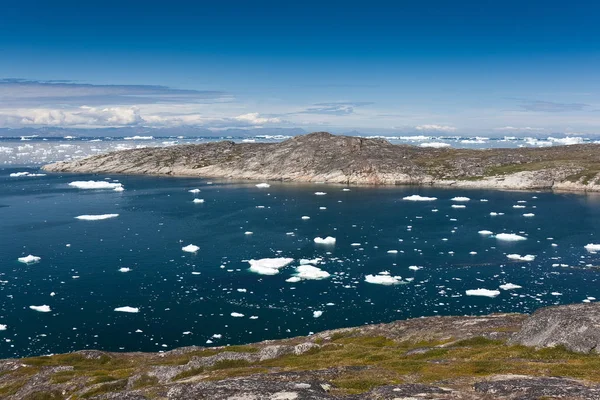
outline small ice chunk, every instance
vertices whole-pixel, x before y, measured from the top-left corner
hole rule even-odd
[[[4,331],[7,330],[7,325],[5,324],[0,324],[0,331]]]
[[[326,192],[315,192],[314,194],[318,196],[321,196],[326,195]]]
[[[470,198],[466,197],[457,196],[459,197],[454,197],[451,199],[450,199],[451,201],[460,202],[466,202],[470,201]]]
[[[139,308],[135,307],[125,306],[121,307],[118,307],[113,310],[116,312],[134,313],[138,313],[139,312]]]
[[[476,289],[466,290],[466,295],[469,296],[478,296],[489,297],[493,298],[499,295],[501,291],[495,290],[481,289],[480,287],[480,289]]]
[[[250,265],[249,271],[263,275],[275,275],[279,273],[279,269],[291,264],[295,260],[292,258],[282,258],[265,258],[256,260],[252,259],[248,261]]]
[[[260,183],[255,185],[258,188],[269,188],[271,185],[267,183]]]
[[[463,209],[467,207],[464,205],[453,205],[450,207],[458,209]]]
[[[527,238],[523,236],[515,234],[509,233],[500,233],[495,236],[497,240],[508,241],[519,241],[526,240]]]
[[[204,203],[206,201],[203,199],[195,198],[194,200],[193,198],[193,203],[198,204]]]
[[[329,273],[317,267],[310,265],[301,265],[296,268],[296,277],[301,279],[312,280],[319,280],[328,278],[330,275]]]
[[[488,230],[482,230],[478,232],[480,235],[493,235],[493,232]]]
[[[301,278],[297,276],[292,276],[294,277],[291,277],[287,279],[286,278],[286,282],[293,283],[300,282],[302,280]]]
[[[235,312],[233,312],[230,314],[232,317],[239,318],[244,317],[244,314]]]
[[[105,219],[115,218],[119,216],[119,214],[103,214],[99,215],[82,215],[75,217],[76,219],[90,221],[104,220]]]
[[[333,245],[336,243],[336,239],[334,237],[328,236],[324,238],[318,237],[314,238],[314,243],[324,245]]]
[[[182,251],[191,253],[195,253],[200,249],[198,246],[191,244],[188,245],[183,247],[182,246]]]
[[[311,218],[308,216],[302,216],[301,219],[304,220],[308,220]]]
[[[527,213],[523,214],[523,217],[533,217],[536,215],[533,213]]]
[[[374,284],[387,285],[395,285],[401,283],[401,276],[391,276],[388,271],[383,271],[376,275],[369,274],[365,276],[365,282]]]
[[[499,288],[503,290],[508,290],[519,289],[523,287],[515,284],[509,283],[506,284],[500,285]]]
[[[251,231],[247,231],[243,234],[248,235],[253,235],[253,232]]]
[[[590,243],[583,247],[589,252],[600,252],[600,244],[592,244]]]
[[[195,193],[193,194],[200,193],[200,189],[195,188],[195,189],[188,190],[189,193]]]
[[[398,252],[398,250],[388,250],[387,253],[390,254],[397,254]]]
[[[313,313],[313,317],[316,318],[318,318],[322,316],[323,312],[324,311],[314,311]]]
[[[512,260],[523,261],[529,262],[534,261],[534,260],[536,256],[534,255],[526,255],[522,256],[518,254],[508,254],[507,257],[508,258]]]
[[[46,305],[37,306],[33,305],[31,306],[29,306],[29,308],[35,311],[42,312],[51,312],[51,310],[50,306]]]
[[[416,266],[409,266],[408,268],[411,270],[417,271],[418,270],[422,269],[422,267]]]
[[[123,267],[121,268],[117,271],[125,273],[126,272],[130,272],[131,270],[131,269],[127,267]]]
[[[76,181],[69,183],[69,187],[70,186],[80,189],[113,189],[122,188],[122,183],[113,183],[105,181],[89,181]]]
[[[407,196],[403,198],[403,200],[410,201],[434,201],[438,199],[435,197],[429,197],[417,195],[410,195],[412,196]]]
[[[27,264],[30,264],[39,262],[41,259],[41,257],[35,256],[30,254],[30,255],[23,257],[19,257],[18,260],[19,262]]]

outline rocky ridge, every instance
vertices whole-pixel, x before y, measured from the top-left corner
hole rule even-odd
[[[0,397],[13,400],[100,399],[146,400],[150,399],[281,400],[315,400],[338,399],[352,400],[479,399],[600,399],[600,362],[597,331],[600,303],[543,308],[530,316],[519,314],[498,314],[476,317],[431,317],[322,332],[311,336],[263,342],[250,345],[211,348],[193,347],[182,348],[163,353],[113,353],[97,351],[82,351],[60,355],[0,360]]]
[[[394,145],[385,140],[333,135],[325,132],[317,132],[292,138],[280,143],[236,143],[229,141],[192,145],[181,145],[163,148],[147,148],[118,151],[77,160],[46,165],[44,169],[50,172],[141,174],[174,176],[306,182],[319,182],[343,184],[401,185],[420,185],[450,187],[537,190],[600,191],[600,144],[588,144],[542,148],[488,149],[483,150],[442,148],[424,148],[406,145]]]

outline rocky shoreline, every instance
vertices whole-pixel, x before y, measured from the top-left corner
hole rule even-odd
[[[0,360],[0,398],[16,400],[99,399],[147,400],[151,399],[308,400],[345,399],[349,400],[480,399],[600,399],[599,343],[600,305],[592,303],[542,308],[530,316],[519,314],[497,314],[474,317],[431,317],[322,332],[311,336],[261,342],[249,345],[211,348],[187,347],[161,353],[113,353],[89,350],[60,355]]]
[[[214,178],[243,180],[335,183],[351,185],[410,185],[517,190],[551,190],[589,192],[600,192],[600,143],[542,148],[488,149],[481,150],[444,148],[440,149],[391,144],[387,140],[332,135],[325,132],[317,132],[292,138],[280,143],[236,143],[229,141],[192,145],[181,145],[163,148],[147,148],[118,151],[77,160],[46,165],[43,169],[50,172],[141,174],[146,175]]]

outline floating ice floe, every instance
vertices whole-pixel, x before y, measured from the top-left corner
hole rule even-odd
[[[200,193],[200,189],[195,188],[195,189],[188,190],[188,192],[196,194],[196,193]]]
[[[8,176],[13,177],[39,177],[46,176],[46,174],[35,173],[25,172],[18,172],[16,173],[12,173]]]
[[[51,310],[50,306],[46,305],[37,306],[31,305],[33,306],[29,306],[29,308],[35,311],[40,312],[51,312]]]
[[[204,201],[206,200],[202,199],[195,198],[193,201],[193,203],[197,204],[202,203],[206,202]]]
[[[343,191],[347,192],[351,190],[348,188],[343,188],[342,191]]]
[[[508,290],[519,289],[523,287],[515,284],[509,283],[506,284],[500,285],[499,288],[503,290]]]
[[[523,214],[523,217],[533,217],[536,215],[533,213],[527,213]]]
[[[135,307],[125,306],[121,307],[118,307],[113,310],[116,312],[120,312],[133,313],[137,313],[139,312],[139,308]]]
[[[583,247],[589,252],[600,252],[600,244],[587,244],[587,245]]]
[[[233,312],[230,314],[232,317],[239,318],[244,317],[244,314],[235,312]]]
[[[410,201],[434,201],[438,199],[435,197],[429,197],[417,195],[410,195],[412,196],[407,196],[403,198],[403,200]]]
[[[402,277],[400,276],[391,276],[389,272],[383,271],[376,275],[369,274],[365,276],[365,282],[374,284],[387,285],[393,285],[400,284]]]
[[[314,311],[313,313],[313,317],[316,318],[318,318],[322,316],[323,312],[324,311]]]
[[[326,192],[315,192],[314,194],[318,196],[321,196],[326,195]]]
[[[90,221],[102,220],[106,219],[115,218],[119,216],[119,214],[104,214],[100,215],[82,215],[75,217],[76,219]]]
[[[322,258],[316,258],[312,259],[300,259],[299,261],[300,265],[305,265],[310,264],[315,265],[321,262],[322,260]]]
[[[454,197],[450,199],[451,201],[460,202],[467,202],[471,200],[471,199],[467,197],[463,197],[459,196],[458,197]]]
[[[408,268],[411,270],[416,271],[421,269],[424,267],[414,266],[409,266]]]
[[[290,283],[294,283],[299,282],[302,280],[300,277],[296,276],[293,276],[291,277],[287,279],[286,278],[286,282]]]
[[[453,205],[451,206],[452,208],[463,209],[467,207],[464,205]]]
[[[336,239],[334,237],[328,236],[324,238],[318,237],[314,238],[314,243],[324,245],[332,245],[336,243]]]
[[[108,189],[119,190],[123,189],[123,185],[120,183],[114,183],[103,181],[75,181],[68,184],[71,186],[80,189]]]
[[[260,274],[265,275],[275,275],[279,273],[279,269],[291,264],[295,260],[292,258],[266,258],[255,260],[254,259],[247,261],[250,265],[249,271]]]
[[[390,254],[397,254],[398,252],[398,250],[388,250],[387,253]]]
[[[41,259],[41,257],[35,256],[30,254],[30,255],[23,257],[19,257],[18,260],[19,262],[27,264],[30,264],[39,262]]]
[[[515,234],[510,233],[500,233],[496,235],[495,234],[496,239],[504,241],[518,241],[527,240],[527,238],[523,236]]]
[[[482,230],[477,232],[481,235],[493,235],[493,232],[488,230]]]
[[[188,245],[183,247],[182,246],[182,251],[186,252],[193,253],[197,252],[200,248],[198,246],[191,244]]]
[[[130,270],[132,269],[125,267],[123,267],[118,270],[118,271],[124,273],[132,271]]]
[[[536,256],[534,255],[526,255],[522,256],[518,254],[508,254],[507,257],[508,258],[512,260],[523,261],[528,261],[526,262],[534,261],[534,260]]]
[[[466,290],[466,295],[469,296],[478,296],[489,297],[493,298],[499,295],[501,291],[495,290],[481,289],[480,287],[480,289],[476,289]]]
[[[328,278],[330,275],[328,272],[321,269],[312,265],[301,265],[296,268],[296,273],[295,277],[305,280],[319,280]]]
[[[247,231],[243,234],[248,235],[253,235],[253,232],[251,231]]]
[[[4,331],[7,330],[7,325],[5,324],[0,324],[0,331]]]
[[[271,185],[267,183],[260,183],[255,185],[258,188],[269,188]]]
[[[308,220],[311,218],[308,216],[302,216],[301,219],[304,220]]]

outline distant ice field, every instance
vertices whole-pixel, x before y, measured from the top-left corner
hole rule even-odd
[[[162,351],[189,345],[225,345],[310,334],[322,330],[433,315],[479,315],[494,312],[530,312],[542,306],[595,301],[600,295],[600,195],[397,187],[371,187],[332,185],[305,185],[270,182],[257,188],[258,182],[228,182],[197,179],[67,174],[36,175],[40,170],[31,166],[0,168],[0,357],[39,355],[90,348],[114,351]],[[204,203],[193,203],[200,195]]]
[[[131,149],[145,147],[163,147],[181,144],[194,144],[228,140],[241,143],[279,142],[290,138],[290,136],[272,135],[264,135],[253,137],[186,137],[182,136],[172,137],[137,136],[127,137],[108,137],[56,138],[27,136],[19,138],[0,137],[0,166],[16,166],[39,165],[52,162],[79,159],[87,156],[105,153],[111,151]],[[363,136],[363,137],[376,138],[384,138],[395,144],[408,144],[416,146],[434,148],[505,148],[528,147],[542,147],[588,143],[599,143],[598,137],[584,137],[575,135],[555,137],[550,135],[534,137],[512,136],[491,137],[479,136],[472,137],[454,136],[434,136],[416,135],[394,136],[373,136]],[[17,174],[24,171],[16,171]]]

